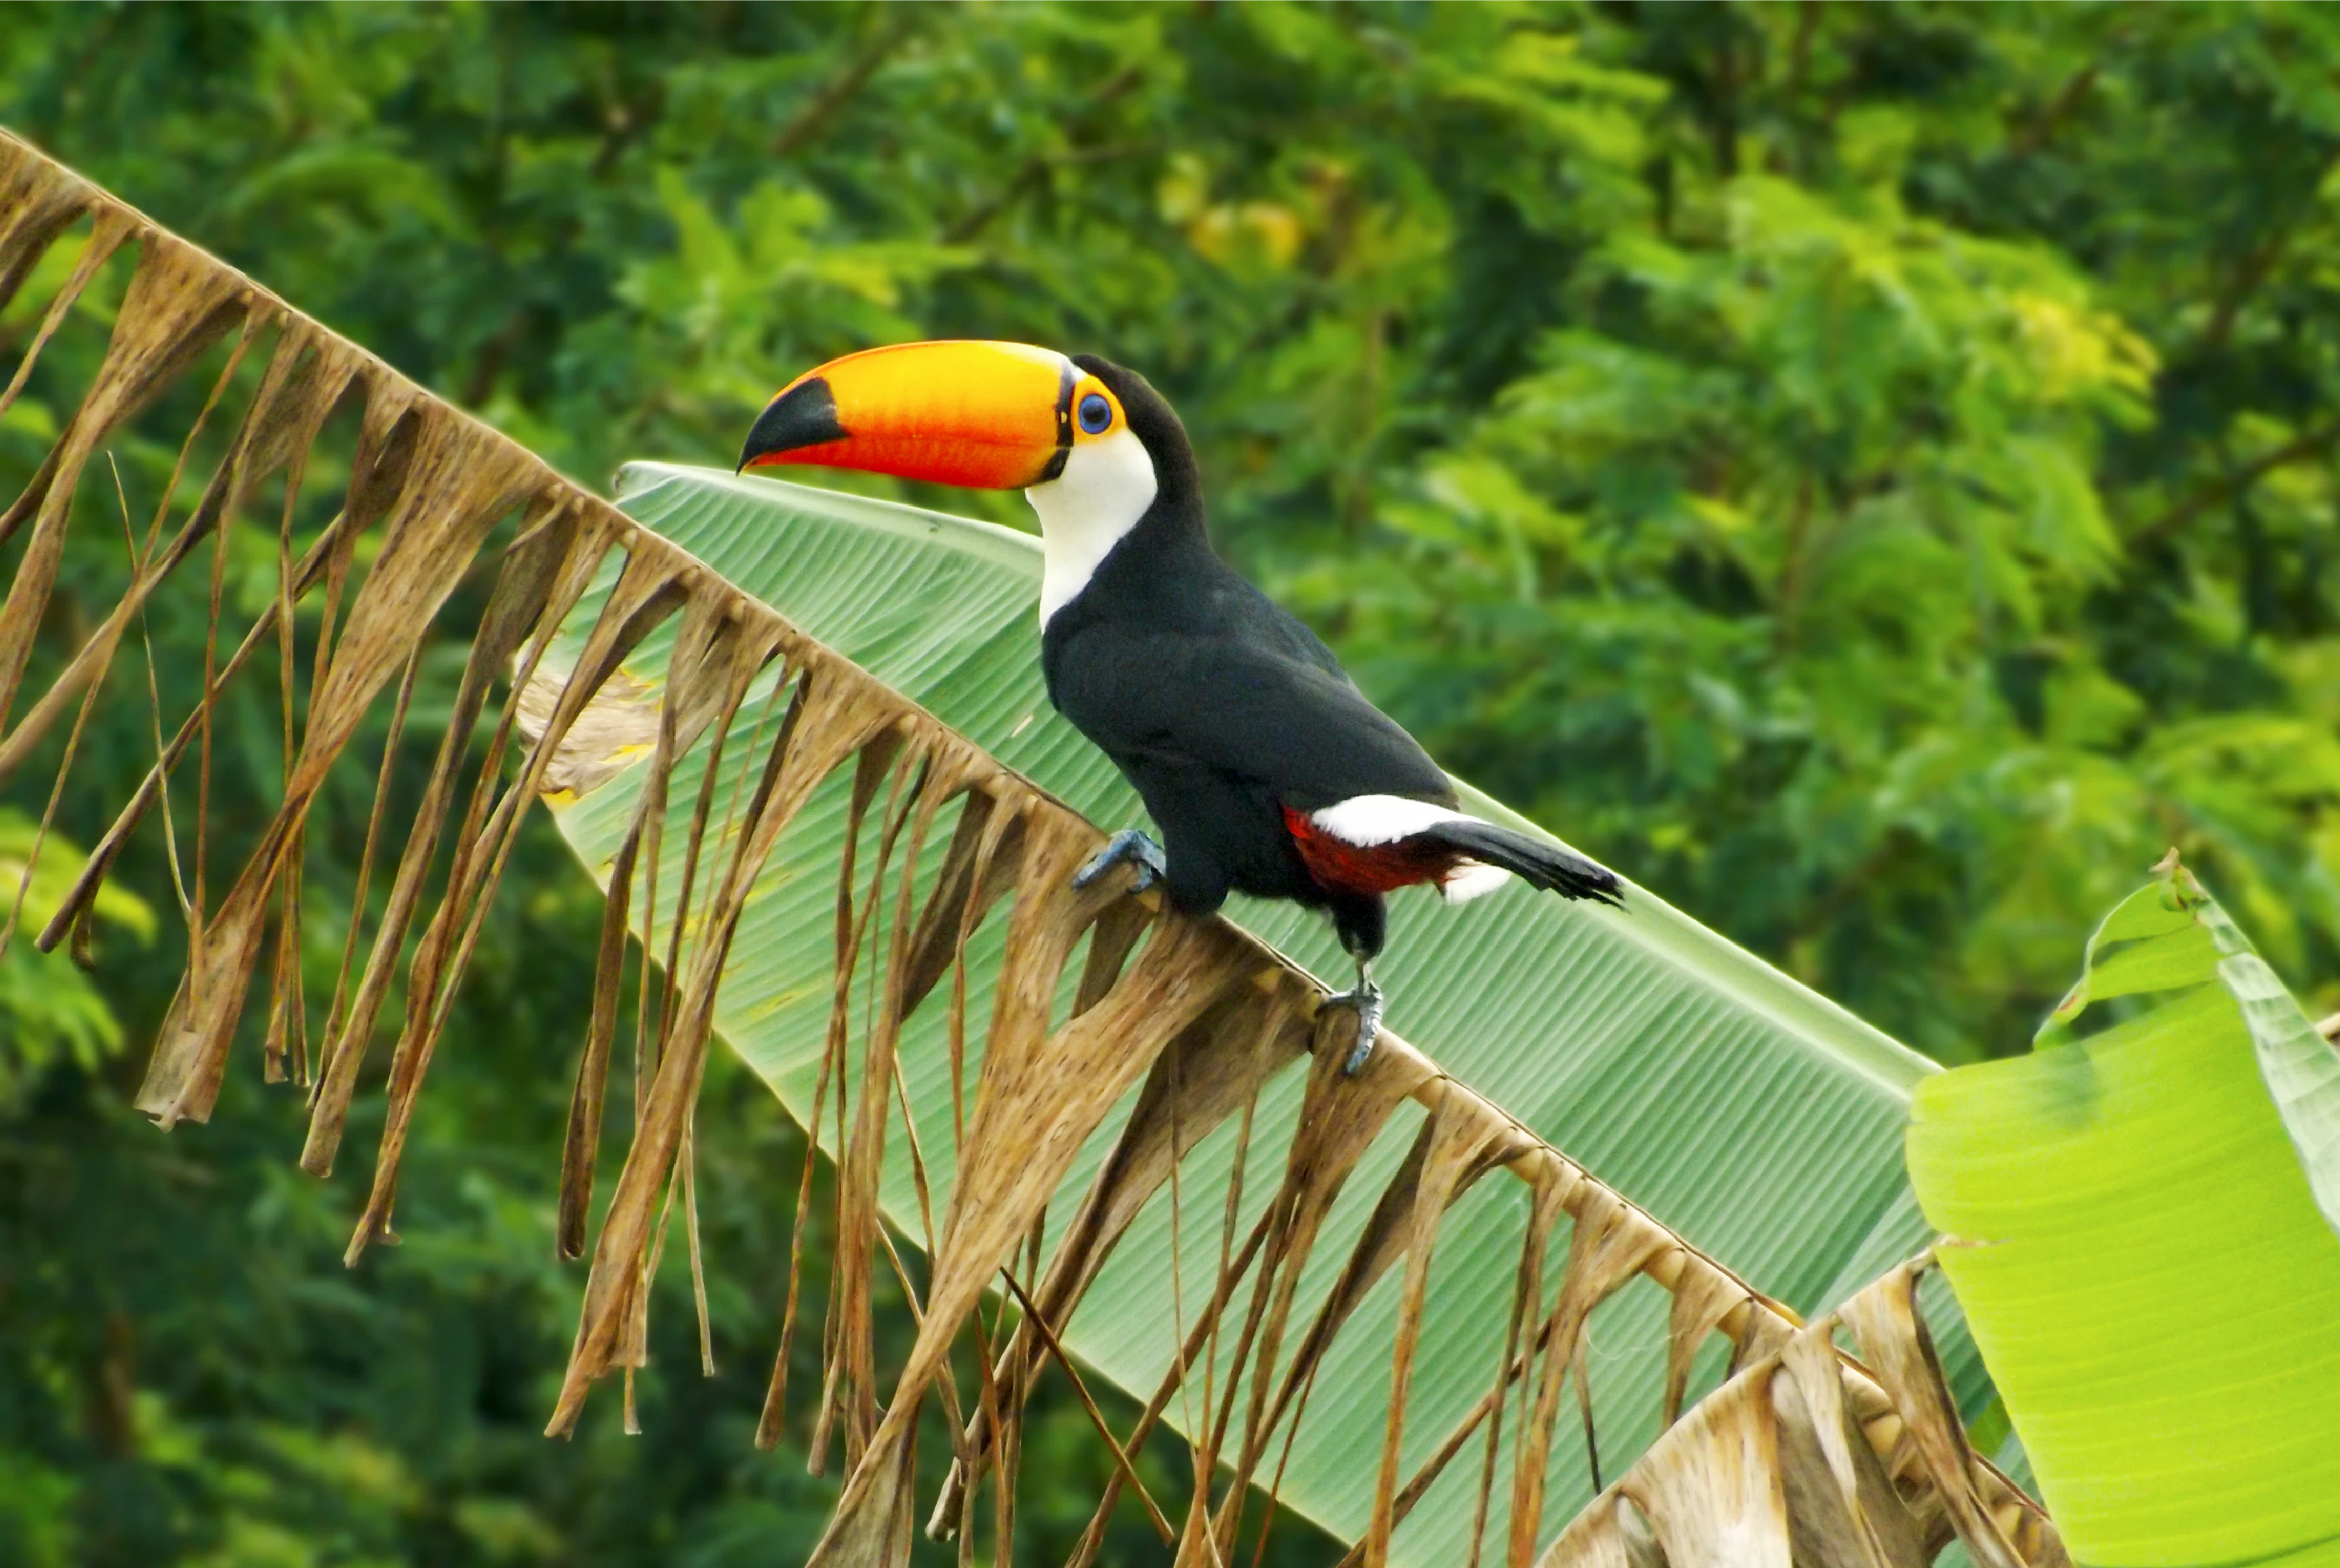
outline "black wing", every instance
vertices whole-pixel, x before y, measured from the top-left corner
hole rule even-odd
[[[1313,811],[1358,795],[1393,794],[1451,804],[1452,787],[1443,771],[1401,727],[1372,705],[1332,661],[1220,636],[1096,624],[1082,629],[1056,663],[1056,702],[1067,718],[1119,763],[1198,765],[1265,789],[1284,805]]]

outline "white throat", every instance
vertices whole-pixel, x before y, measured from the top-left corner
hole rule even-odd
[[[1134,528],[1156,496],[1159,483],[1150,456],[1135,435],[1125,427],[1105,438],[1075,445],[1059,477],[1024,491],[1042,523],[1045,568],[1038,617],[1044,628],[1055,613],[1080,593],[1111,550]]]

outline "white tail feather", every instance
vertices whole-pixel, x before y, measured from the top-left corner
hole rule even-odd
[[[1512,879],[1512,874],[1503,868],[1473,861],[1464,861],[1440,881],[1438,889],[1441,899],[1450,905],[1458,905],[1492,892]]]
[[[1313,824],[1329,835],[1356,848],[1370,848],[1403,839],[1443,823],[1474,820],[1463,813],[1428,802],[1393,795],[1379,794],[1350,798],[1311,814]]]

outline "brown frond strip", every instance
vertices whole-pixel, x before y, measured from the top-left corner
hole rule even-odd
[[[1138,1475],[1125,1451],[1115,1438],[1076,1367],[1011,1270],[1003,1270],[1001,1276],[1049,1355],[1056,1360],[1073,1386],[1087,1414],[1115,1459],[1120,1475],[1136,1494],[1164,1544],[1174,1544],[1178,1537]]]
[[[1895,1490],[1879,1456],[1854,1432],[1847,1399],[1845,1366],[1829,1333],[1807,1331],[1794,1335],[1780,1355],[1780,1373],[1772,1382],[1784,1489],[1798,1561],[1832,1568],[1917,1568],[1929,1561],[1921,1529]]]
[[[0,746],[0,779],[19,768],[72,697],[102,680],[129,624],[152,593],[223,520],[233,516],[252,487],[305,452],[340,388],[325,384],[335,368],[344,382],[350,371],[344,360],[318,352],[302,333],[288,330],[280,338],[262,386],[231,448],[185,524],[160,557],[133,584],[32,710]]]
[[[1677,1568],[1792,1568],[1792,1550],[1770,1395],[1776,1366],[1768,1363],[1734,1380],[1674,1425],[1650,1453],[1659,1462],[1643,1465],[1625,1488],[1666,1546],[1668,1562]]]
[[[1066,1323],[1116,1243],[1167,1178],[1171,1165],[1233,1115],[1248,1109],[1264,1082],[1302,1053],[1309,1039],[1289,988],[1274,984],[1278,971],[1261,970],[1249,995],[1240,988],[1179,1036],[1155,1062],[1129,1120],[1067,1227],[1035,1298],[1049,1324]],[[1021,1328],[994,1367],[994,1379],[1015,1409],[1037,1365],[1037,1347]],[[1115,919],[1142,932],[1144,907],[1135,898],[1115,906],[1097,922],[1083,987],[1096,972],[1098,952],[1117,935],[1107,928]],[[927,1532],[947,1539],[957,1526],[957,1509],[966,1478],[954,1471]],[[1181,1366],[1199,1350],[1199,1334],[1214,1326],[1232,1285],[1233,1257],[1221,1271],[1222,1286],[1189,1341]],[[990,1436],[981,1416],[965,1439],[978,1453]],[[1175,1392],[1175,1382],[1164,1385],[1163,1401]],[[1264,1009],[1256,1005],[1259,990],[1268,995]],[[1151,1418],[1132,1441],[1142,1442]]]
[[[1542,1369],[1532,1414],[1523,1431],[1514,1479],[1509,1559],[1514,1568],[1526,1568],[1541,1525],[1546,1464],[1563,1380],[1572,1366],[1579,1365],[1580,1341],[1593,1308],[1636,1274],[1673,1238],[1643,1214],[1606,1190],[1595,1187],[1581,1206],[1571,1208],[1574,1224],[1561,1290],[1547,1321]]]
[[[707,594],[689,600],[670,660],[664,698],[658,706],[657,744],[609,878],[589,1035],[580,1057],[564,1141],[556,1244],[560,1257],[582,1256],[610,1050],[613,1044],[636,858],[648,828],[663,821],[672,769],[712,729],[715,736],[699,799],[693,813],[666,974],[674,975],[714,789],[719,778],[723,736],[752,682],[777,649],[769,630],[752,632],[743,629],[735,600]],[[532,744],[550,729],[549,712]]]
[[[102,210],[66,283],[52,301],[42,323],[0,400],[0,412],[11,406],[34,370],[41,352],[102,265],[134,232],[135,224],[124,211]],[[40,187],[35,174],[35,188],[21,193],[22,206],[14,205],[4,242],[8,286],[0,304],[11,298],[57,231],[87,207],[88,190],[70,194]],[[47,492],[56,475],[57,452],[54,449],[25,492],[0,521],[0,542],[5,542]]]
[[[235,323],[239,312],[253,303],[253,289],[244,280],[207,255],[154,229],[144,236],[144,253],[119,313],[111,343],[86,394],[55,447],[55,464],[33,517],[32,531],[5,602],[0,602],[0,727],[5,727],[62,560],[67,512],[83,467],[103,440]]]
[[[1483,1156],[1503,1129],[1451,1112],[1456,1097],[1443,1095],[1425,1126],[1424,1156],[1416,1176],[1403,1243],[1406,1263],[1392,1366],[1390,1406],[1372,1517],[1363,1547],[1368,1568],[1383,1568],[1393,1527],[1403,1424],[1428,1285],[1429,1267],[1439,1223],[1451,1205],[1489,1165]]]
[[[497,673],[540,617],[546,623],[529,660],[537,660],[551,624],[572,603],[608,543],[606,530],[578,525],[564,507],[556,521],[562,524],[507,554],[469,657],[423,797],[414,814],[370,958],[346,1009],[340,984],[329,1012],[309,1134],[300,1160],[303,1168],[321,1177],[332,1169],[363,1057],[387,996],[457,789],[459,772]],[[498,730],[488,766],[491,768],[507,738],[516,703]],[[386,769],[377,786],[377,809],[389,781]],[[352,933],[363,909],[352,908]]]
[[[900,730],[887,730],[860,753],[848,809],[848,836],[854,839],[881,780],[892,779],[866,897],[856,913],[851,853],[845,856],[838,888],[837,979],[828,1040],[840,1086],[840,1111],[849,1088],[853,1106],[851,1132],[840,1141],[843,1156],[838,1189],[838,1227],[831,1299],[830,1337],[824,1352],[830,1379],[814,1444],[822,1449],[831,1418],[844,1417],[848,1464],[858,1464],[876,1426],[878,1397],[871,1288],[875,1250],[883,1230],[878,1204],[898,1019],[889,1021],[882,990],[864,1036],[861,1070],[857,1082],[849,1077],[850,990],[856,961],[881,910],[891,856],[927,779],[926,760],[906,748]],[[908,856],[914,872],[917,845]]]
[[[1181,1562],[1232,1563],[1254,1485],[1279,1486],[1320,1371],[1377,1281],[1399,1267],[1388,1415],[1356,1560],[1380,1563],[1413,1508],[1482,1433],[1471,1563],[1490,1527],[1503,1444],[1514,1450],[1503,1545],[1510,1568],[1536,1563],[1554,1425],[1569,1382],[1598,1454],[1584,1367],[1601,1305],[1637,1277],[1670,1293],[1661,1438],[1552,1542],[1542,1563],[1907,1568],[1958,1537],[1985,1568],[2064,1563],[2046,1517],[1973,1452],[1957,1422],[1903,1269],[1808,1327],[1393,1035],[1354,1078],[1339,1073],[1356,1024],[1311,978],[1231,925],[1180,918],[1121,875],[1074,889],[1098,831],[907,700],[517,446],[21,142],[0,132],[0,304],[85,223],[77,255],[0,393],[4,410],[104,268],[135,263],[102,358],[47,455],[0,520],[16,562],[0,612],[0,777],[64,747],[53,801],[123,640],[158,592],[205,591],[215,640],[194,711],[154,729],[158,756],[38,941],[78,933],[129,835],[169,799],[174,769],[198,759],[188,964],[137,1099],[163,1125],[210,1114],[273,921],[262,1072],[311,1082],[304,1168],[330,1171],[384,1012],[403,988],[373,1181],[348,1255],[390,1237],[399,1167],[431,1064],[530,803],[632,779],[562,1147],[558,1250],[590,1259],[575,1343],[548,1430],[569,1432],[600,1377],[644,1365],[649,1294],[678,1205],[707,1347],[692,1170],[693,1111],[734,937],[779,838],[827,780],[852,769],[838,877],[830,1022],[818,1066],[778,1353],[758,1442],[780,1434],[817,1154],[837,1160],[838,1270],[827,1295],[813,1464],[838,1430],[849,1472],[816,1565],[906,1563],[917,1419],[930,1393],[948,1420],[955,1464],[931,1523],[973,1562],[975,1494],[993,1484],[996,1557],[1011,1553],[1025,1404],[1050,1359],[1088,1392],[1066,1352],[1075,1315],[1148,1203],[1214,1216],[1219,1258],[1207,1296],[1171,1276],[1180,1322],[1171,1365],[1126,1439],[1074,1562],[1092,1562],[1138,1448],[1175,1408],[1196,1467]],[[222,452],[176,529],[168,486],[141,541],[122,503],[128,582],[9,729],[67,548],[75,492],[92,458],[199,362],[218,365],[178,453]],[[1524,1223],[1493,1382],[1458,1424],[1424,1434],[1411,1404],[1440,1232],[1472,1185],[1500,1170],[1523,1185]],[[331,773],[390,709],[352,927],[310,1070],[300,936],[305,829]],[[282,802],[212,903],[209,739],[217,707],[272,642],[285,745]],[[630,939],[640,954],[635,1128],[597,1236],[589,1221]],[[462,672],[420,801],[393,811],[390,786],[426,651],[466,638]],[[222,577],[232,531],[259,485],[283,475],[274,594],[239,630]],[[1384,1137],[1411,1141],[1329,1290],[1302,1283],[1345,1184]],[[905,1025],[945,988],[951,1157],[905,1087]],[[312,449],[338,407],[358,413],[348,488],[331,523],[296,541],[296,504]],[[898,1105],[929,1268],[917,1290],[878,1204]],[[968,938],[998,908],[1006,929],[985,1032],[970,1060]],[[900,1366],[879,1366],[871,1280],[890,1266],[913,1304],[917,1336]],[[1134,1107],[1067,1225],[1045,1222],[1076,1155],[1126,1097]],[[1732,1347],[1729,1380],[1684,1414],[1693,1360],[1713,1334]],[[1304,1053],[1311,1057],[1294,1119],[1260,1115],[1260,1095]],[[1201,1188],[1194,1152],[1233,1121],[1233,1167]],[[493,577],[475,629],[451,626],[461,584]],[[368,907],[377,845],[401,844],[379,910]],[[676,799],[676,769],[705,752],[696,798]],[[206,541],[213,551],[203,590],[177,580]],[[971,1345],[976,1396],[963,1399],[954,1356]],[[1245,1203],[1250,1162],[1280,1177]],[[750,688],[768,678],[771,699],[743,726]],[[1840,1322],[1873,1374],[1838,1352]],[[1402,1475],[1407,1437],[1430,1457]]]
[[[1846,1304],[1838,1315],[1852,1332],[1912,1439],[1919,1459],[1958,1536],[1979,1568],[2022,1568],[2024,1562],[1982,1495],[1988,1484],[1977,1474],[1981,1462],[1967,1443],[1929,1336],[1915,1307],[1916,1281],[1930,1258],[1896,1268]]]
[[[36,942],[41,950],[52,951],[69,928],[84,922],[121,847],[157,800],[167,798],[167,777],[200,732],[201,709],[183,723],[105,835],[101,839]],[[215,701],[227,682],[234,679],[273,627],[273,609],[246,636],[209,687],[210,700]],[[340,520],[304,561],[304,566],[322,566],[327,552],[342,527]]]
[[[1731,1279],[1705,1270],[1689,1270],[1673,1294],[1670,1311],[1666,1377],[1661,1419],[1668,1427],[1680,1417],[1694,1356],[1708,1336],[1720,1326],[1726,1316],[1749,1299]]]
[[[1890,1271],[1829,1315],[1796,1329],[1670,1427],[1626,1474],[1591,1502],[1536,1561],[1539,1568],[1641,1563],[1653,1548],[1667,1564],[1736,1568],[1742,1564],[1805,1568],[1923,1568],[1956,1534],[1977,1561],[2068,1568],[2069,1561],[2045,1516],[1965,1444],[1914,1298],[1914,1282],[1930,1262],[1924,1257]],[[1839,1325],[1852,1330],[1873,1373],[1838,1350]],[[1915,1451],[1895,1474],[1895,1437],[1909,1432]]]
[[[1487,1423],[1487,1434],[1472,1522],[1468,1568],[1477,1568],[1483,1546],[1501,1444],[1503,1406],[1518,1370],[1514,1365],[1522,1335],[1540,1315],[1542,1297],[1542,1271],[1552,1236],[1562,1213],[1563,1184],[1572,1175],[1555,1162],[1542,1162],[1529,1178],[1530,1202],[1512,1309],[1507,1315],[1506,1335],[1495,1385],[1481,1404]],[[1428,1483],[1420,1477],[1398,1501],[1404,1509]],[[1450,1437],[1450,1451],[1468,1438],[1469,1423]],[[1429,1474],[1433,1475],[1449,1455],[1443,1452]],[[1539,1346],[1529,1345],[1530,1361]]]
[[[13,159],[0,177],[0,309],[10,303],[33,268],[66,228],[89,211],[98,197],[94,187],[37,157]],[[100,260],[129,232],[128,223],[117,220],[112,243],[100,247],[86,247],[75,274],[83,277],[95,267],[90,250],[97,248]],[[45,340],[80,286],[70,283],[50,309],[40,341]],[[2,411],[22,385],[22,372],[0,401]]]
[[[1054,986],[1078,937],[1120,889],[1101,885],[1076,892],[1069,880],[1097,842],[1094,830],[1061,819],[1030,832],[966,1148],[996,1150],[1006,1156],[962,1163],[936,1258],[927,1320],[866,1458],[849,1481],[836,1520],[812,1560],[816,1563],[894,1561],[893,1556],[854,1556],[907,1533],[909,1428],[927,1384],[942,1365],[952,1329],[976,1305],[987,1277],[1039,1216],[1079,1147],[1142,1067],[1240,974],[1230,962],[1244,947],[1225,926],[1175,920],[1159,930],[1106,998],[1052,1034],[1044,1032]]]
[[[593,1257],[577,1343],[550,1429],[558,1435],[573,1426],[590,1381],[607,1371],[649,1235],[651,1206],[677,1154],[684,1112],[694,1097],[712,1021],[714,994],[748,892],[781,831],[824,778],[867,743],[882,719],[855,701],[848,681],[814,680],[803,705],[781,729],[755,795],[746,806],[740,832],[707,925],[691,954],[670,1030]]]
[[[1239,1473],[1252,1473],[1264,1449],[1275,1418],[1290,1396],[1290,1378],[1270,1409],[1268,1401],[1299,1281],[1324,1221],[1352,1170],[1399,1107],[1435,1080],[1434,1069],[1417,1057],[1392,1052],[1385,1059],[1378,1048],[1359,1075],[1344,1078],[1334,1067],[1339,1052],[1324,1047],[1344,1033],[1353,1038],[1355,1024],[1335,1010],[1321,1016],[1320,1032],[1333,1037],[1318,1045],[1276,1211],[1279,1221],[1254,1290],[1252,1315],[1242,1337],[1247,1343],[1257,1334],[1251,1398],[1238,1465]]]

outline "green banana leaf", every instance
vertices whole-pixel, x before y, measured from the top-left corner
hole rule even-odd
[[[1901,1166],[1901,1130],[1909,1097],[1931,1064],[1639,888],[1622,914],[1545,898],[1516,886],[1457,909],[1418,893],[1397,898],[1383,979],[1394,1030],[1763,1291],[1808,1313],[1828,1307],[1929,1239]],[[1012,531],[899,505],[711,471],[640,462],[620,477],[624,509],[1107,829],[1143,821],[1134,793],[1046,700],[1037,650],[1038,541]],[[800,1121],[808,1116],[828,1019],[845,784],[836,779],[780,842],[735,945],[716,1027]],[[1165,1290],[1173,1223],[1167,1200],[1149,1206],[1072,1322],[1067,1348],[1088,1366],[1142,1399],[1154,1389],[1218,1258],[1218,1190],[1233,1160],[1231,1128],[1221,1128],[1187,1166],[1179,1293]],[[1407,1474],[1487,1390],[1499,1355],[1526,1206],[1512,1182],[1474,1187],[1442,1234],[1406,1427]],[[1284,1502],[1350,1540],[1368,1518],[1381,1443],[1397,1278],[1389,1275],[1348,1324],[1317,1382],[1281,1486]],[[1663,1292],[1636,1281],[1592,1319],[1591,1388],[1604,1475],[1616,1475],[1657,1434],[1666,1344]],[[949,1083],[941,1006],[914,1015],[901,1051],[937,1195],[948,1184]],[[1395,1562],[1450,1563],[1468,1533],[1479,1464],[1457,1462],[1396,1534]],[[1414,1128],[1410,1121],[1384,1137],[1344,1190],[1305,1279],[1321,1295]],[[632,771],[555,808],[560,829],[588,868],[605,879],[633,800]],[[1227,914],[1336,986],[1348,966],[1315,916],[1239,898]],[[1247,1216],[1274,1186],[1302,1078],[1289,1072],[1264,1097],[1246,1177]],[[1547,1538],[1591,1495],[1591,1456],[1565,1422],[1552,1461]],[[898,1118],[888,1146],[885,1206],[903,1236],[923,1234]],[[1937,1324],[1963,1403],[1974,1409],[1988,1393],[1956,1315]],[[679,825],[702,779],[704,745],[677,769],[669,798]],[[1082,1191],[1115,1124],[1110,1118],[1060,1194],[1061,1206]],[[627,670],[655,688],[670,636],[645,643]],[[971,997],[1001,935],[987,927],[970,948]],[[667,834],[660,886],[671,890],[680,874],[680,828]],[[1716,1342],[1698,1367],[1693,1396],[1720,1368]],[[1519,826],[1522,819],[1475,794],[1472,809]]]
[[[2340,1255],[2331,1196],[2340,1180],[2340,1058],[2214,901],[2176,865],[2115,908],[2091,939],[2083,977],[2042,1029],[2033,1055],[1938,1074],[1919,1087],[1909,1137],[1909,1165],[1927,1216],[1948,1236],[1938,1255],[1988,1359],[2040,1488],[2075,1558],[2103,1568],[2151,1564],[2340,1564]],[[2108,1012],[2118,1021],[2083,1036]]]

